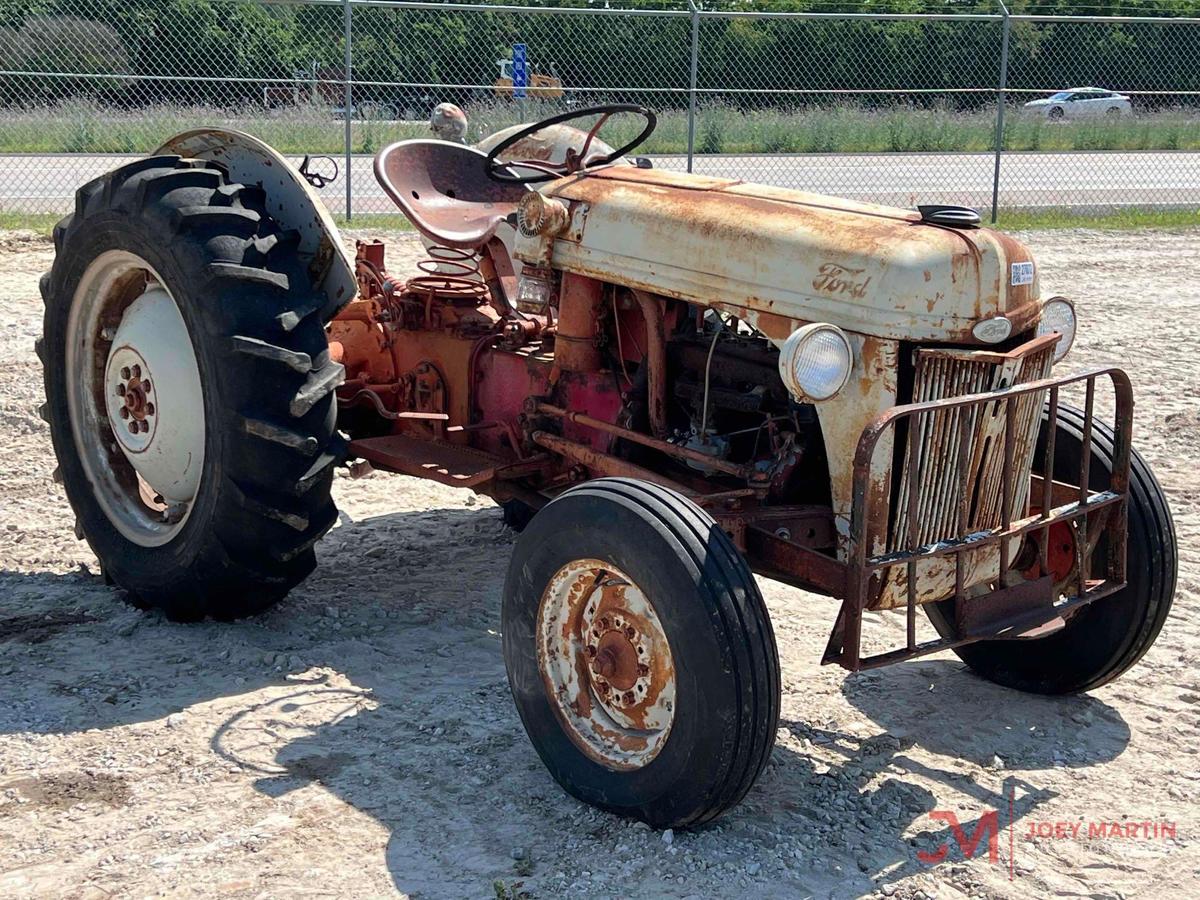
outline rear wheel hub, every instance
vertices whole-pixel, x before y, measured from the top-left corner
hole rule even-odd
[[[188,331],[175,302],[161,286],[151,286],[125,310],[107,359],[105,385],[109,423],[129,463],[156,493],[170,503],[191,503],[198,489],[204,446],[204,413],[199,371]]]

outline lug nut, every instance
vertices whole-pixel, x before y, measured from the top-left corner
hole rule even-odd
[[[146,414],[151,416],[155,414],[155,408],[153,403],[147,403],[146,408]]]
[[[644,664],[639,664],[637,669],[638,675],[643,677],[649,675],[650,670],[648,666]]]
[[[130,412],[126,406],[121,406],[119,412],[122,419],[128,419]]]
[[[129,367],[122,367],[120,373],[122,380],[127,381],[131,378],[131,372]]]
[[[628,626],[624,629],[624,633],[627,639],[631,641],[636,637],[636,631],[632,626]]]
[[[141,370],[139,365],[134,364],[131,369],[132,377],[140,379],[141,377]]]
[[[118,383],[116,386],[116,396],[124,396],[126,392],[126,388],[124,383]]]
[[[141,387],[144,393],[151,393],[151,382],[148,380],[146,380],[141,383]]]
[[[148,433],[149,429],[149,424],[146,420],[141,420],[139,424],[140,424],[140,431],[143,433]]]
[[[624,694],[623,697],[624,702],[628,704],[632,704],[635,699],[633,692],[629,691]]]
[[[139,431],[138,423],[136,421],[132,421],[128,423],[128,429],[131,434],[137,434]]]

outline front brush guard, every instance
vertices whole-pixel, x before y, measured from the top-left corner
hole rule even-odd
[[[1037,380],[996,391],[898,406],[880,415],[864,431],[857,446],[849,554],[843,601],[822,660],[857,672],[983,640],[1039,636],[1057,629],[1080,608],[1123,589],[1126,575],[1126,540],[1133,399],[1129,377],[1119,368],[1103,368],[1063,377]],[[1076,484],[1033,475],[1030,502],[1041,510],[1015,519],[1009,502],[1003,503],[1001,526],[968,534],[966,500],[961,499],[958,537],[887,553],[871,552],[887,525],[890,509],[891,457],[881,465],[875,462],[876,451],[885,435],[895,439],[898,424],[907,425],[907,496],[893,501],[919,508],[922,485],[917,470],[916,438],[925,417],[946,410],[991,406],[993,416],[1004,410],[1004,455],[1002,497],[1012,496],[1015,400],[1039,392],[1045,397],[1047,435],[1041,471],[1052,474],[1060,389],[1082,383],[1086,389],[1082,450]],[[862,616],[878,598],[886,571],[901,568],[906,581],[906,646],[878,654],[862,656]],[[1025,580],[1010,569],[1012,539],[1035,540],[1042,572],[1046,572],[1049,527],[1059,522],[1070,522],[1086,540],[1076,542],[1074,577],[1059,585],[1048,576]],[[1088,489],[1096,381],[1110,379],[1115,401],[1114,453],[1110,484],[1106,491]],[[919,604],[953,597],[955,606],[955,635],[918,644],[916,637],[916,614]],[[923,597],[918,564],[928,560],[954,567],[953,592]],[[971,590],[966,571],[971,560],[983,555],[999,560],[1000,586],[989,581],[984,593]],[[1102,539],[1108,546],[1104,577],[1091,578],[1091,557]],[[962,463],[967,452],[966,430],[956,450]],[[919,517],[905,516],[914,535]]]

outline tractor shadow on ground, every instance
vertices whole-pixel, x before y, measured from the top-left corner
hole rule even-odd
[[[540,883],[562,857],[603,857],[628,840],[629,824],[576,802],[554,784],[526,738],[509,697],[498,640],[498,603],[505,565],[465,558],[453,535],[421,546],[433,561],[444,550],[456,558],[455,590],[479,589],[478,601],[440,591],[425,613],[450,631],[407,629],[388,656],[389,671],[355,671],[353,681],[369,693],[342,695],[315,684],[308,693],[273,701],[214,736],[213,749],[234,759],[234,743],[261,749],[271,745],[237,735],[262,720],[278,723],[327,703],[342,709],[308,732],[302,726],[264,762],[256,788],[271,796],[284,796],[315,783],[378,820],[390,831],[386,863],[395,884],[402,891],[432,896],[462,896],[495,879],[521,880],[538,895],[556,889]],[[803,888],[804,865],[813,866],[814,882],[840,864],[850,892],[869,892],[876,883],[930,869],[917,853],[936,856],[944,844],[946,866],[964,859],[949,827],[928,815],[949,801],[965,812],[959,825],[970,839],[983,826],[984,840],[976,855],[986,855],[991,811],[1001,832],[1054,796],[1027,773],[1063,765],[1086,766],[1112,759],[1129,743],[1129,729],[1116,711],[1094,698],[1032,698],[977,679],[955,660],[926,660],[844,680],[845,700],[880,727],[870,738],[806,721],[783,721],[780,726],[807,741],[800,752],[778,745],[766,773],[742,804],[721,820],[721,830],[732,842],[767,848],[763,837],[780,831],[815,836],[792,885]],[[650,891],[673,888],[657,880],[659,844],[652,840],[632,879]],[[1023,770],[1025,778],[999,770],[990,778],[957,760],[992,768],[998,755],[1005,768]],[[512,862],[512,849],[528,845],[532,834],[537,842],[527,863]],[[723,882],[715,875],[689,887],[719,893]],[[912,779],[910,773],[942,787],[936,794]],[[716,837],[710,828],[694,837],[708,842]],[[686,848],[693,835],[679,835],[675,842]]]
[[[318,570],[286,603],[261,617],[232,624],[176,625],[123,608],[119,593],[94,576],[1,573],[0,587],[9,597],[41,596],[34,610],[0,623],[0,670],[14,665],[21,674],[20,711],[5,718],[12,730],[64,733],[158,719],[221,698],[230,709],[210,733],[213,753],[239,766],[260,794],[280,799],[316,785],[378,821],[390,833],[384,862],[397,889],[422,896],[476,896],[495,880],[522,881],[537,895],[553,895],[552,879],[564,860],[611,856],[617,847],[641,839],[628,880],[650,893],[672,894],[677,888],[661,881],[663,843],[568,797],[550,778],[527,739],[511,702],[500,649],[499,602],[512,539],[493,507],[398,513],[342,524],[322,544]],[[923,660],[844,680],[845,700],[880,728],[867,738],[815,719],[780,722],[800,740],[800,751],[778,745],[757,787],[714,829],[676,837],[676,847],[719,855],[729,846],[753,847],[756,858],[777,844],[772,835],[804,836],[783,886],[798,889],[825,882],[838,864],[845,893],[869,893],[877,883],[930,868],[916,854],[950,846],[945,865],[963,859],[948,827],[927,815],[948,801],[979,814],[959,825],[971,837],[991,809],[1005,828],[1053,796],[1028,772],[1059,766],[1086,766],[1116,757],[1129,741],[1129,730],[1117,712],[1094,698],[1046,698],[1023,696],[977,679],[954,660]],[[689,877],[687,892],[715,895],[729,886],[719,869]],[[995,755],[1025,778],[999,771],[989,778],[955,760],[990,766]],[[911,772],[948,789],[935,793],[908,778]],[[75,611],[55,611],[54,599],[70,598]],[[289,675],[287,657],[299,656],[305,664]],[[906,839],[914,824],[929,829]]]
[[[537,895],[554,895],[554,886],[538,884],[567,858],[600,857],[629,842],[629,823],[582,805],[561,791],[545,771],[525,736],[509,701],[501,664],[470,653],[401,665],[387,682],[375,678],[375,688],[336,689],[316,682],[237,714],[213,736],[214,751],[257,775],[256,789],[278,798],[316,784],[377,820],[390,831],[385,863],[398,890],[423,896],[467,896],[494,880],[522,881]],[[867,737],[800,721],[783,721],[780,726],[806,742],[800,752],[777,745],[768,769],[743,803],[721,820],[721,838],[709,829],[674,838],[686,850],[692,840],[758,846],[754,859],[775,845],[774,832],[812,837],[791,887],[804,888],[807,864],[815,882],[839,865],[847,893],[869,893],[879,883],[962,861],[965,855],[950,826],[928,815],[944,805],[959,812],[965,837],[983,836],[973,856],[986,859],[992,833],[998,838],[1001,865],[1007,865],[1008,830],[1056,795],[1028,772],[1057,765],[1044,734],[1065,728],[1083,712],[1095,719],[1072,765],[1088,765],[1114,758],[1128,742],[1128,729],[1114,710],[1088,697],[1029,707],[1027,699],[979,681],[952,662],[923,663],[921,674],[903,675],[867,701],[857,691],[851,703],[888,729]],[[661,843],[651,838],[628,881],[652,892],[672,888],[657,881]],[[1008,755],[1006,765],[1026,773],[980,777],[955,761],[975,762],[993,744]],[[436,703],[407,696],[401,687],[418,677],[455,688],[439,692]],[[946,722],[921,711],[931,686],[965,698],[941,708]],[[689,889],[720,893],[722,876],[714,872],[712,881],[693,882]],[[943,765],[916,760],[914,749],[946,757]],[[512,861],[513,848],[530,849],[528,864]],[[936,793],[912,780],[910,773],[941,786]],[[1042,723],[1041,734],[1018,730],[1032,719]],[[912,720],[902,720],[905,707],[915,711]]]
[[[374,681],[365,650],[443,628],[498,625],[500,611],[483,603],[485,582],[498,598],[513,535],[502,525],[498,509],[490,508],[423,510],[355,520],[345,516],[319,545],[317,569],[280,604],[263,614],[231,622],[180,623],[130,605],[126,594],[86,566],[66,573],[0,570],[0,672],[25,673],[7,686],[0,732],[68,733],[155,720],[215,698],[251,693],[262,687],[290,683],[289,660],[301,659],[306,667],[327,665],[369,684]],[[476,564],[465,549],[481,537],[498,545],[496,554],[481,553]],[[30,716],[14,715],[14,703],[30,710]]]
[[[927,659],[845,677],[841,688],[846,701],[879,727],[879,733],[866,739],[795,722],[783,723],[794,734],[845,760],[833,765],[842,793],[832,801],[856,808],[871,840],[902,850],[889,861],[870,852],[864,854],[875,872],[887,871],[887,880],[895,880],[939,864],[961,862],[969,853],[956,838],[953,822],[929,816],[941,810],[963,816],[957,825],[968,840],[997,829],[1000,848],[1021,837],[1021,822],[1058,793],[1039,784],[1038,771],[1088,767],[1116,759],[1132,740],[1129,726],[1115,709],[1092,696],[1047,697],[1021,693],[981,679],[956,659]],[[910,774],[946,787],[939,804],[930,792],[910,781]],[[988,858],[986,839],[973,852],[974,859]],[[1007,865],[1008,849],[1001,849],[1000,865]]]

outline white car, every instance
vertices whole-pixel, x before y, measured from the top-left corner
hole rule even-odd
[[[1104,116],[1116,118],[1133,114],[1130,98],[1122,94],[1094,87],[1082,87],[1059,92],[1047,98],[1030,101],[1024,104],[1024,110],[1052,119],[1084,118]]]

